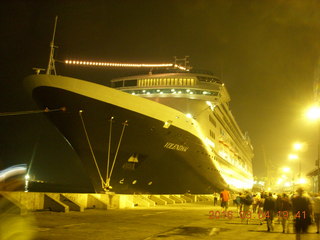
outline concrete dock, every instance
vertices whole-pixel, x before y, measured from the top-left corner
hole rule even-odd
[[[197,239],[242,240],[246,239],[263,240],[270,239],[287,240],[296,239],[296,235],[293,232],[293,226],[291,221],[288,233],[283,234],[281,225],[275,219],[274,232],[267,232],[266,222],[260,220],[255,213],[248,222],[239,218],[234,207],[230,207],[227,211],[233,211],[232,217],[215,219],[209,219],[210,211],[221,211],[220,207],[214,207],[211,201],[200,202],[160,205],[148,207],[140,207],[121,209],[87,209],[83,212],[79,211],[60,212],[44,211],[35,211],[20,215],[10,213],[10,211],[2,212],[0,222],[0,239],[5,240],[12,239],[59,240],[63,239],[82,240],[100,240],[104,239],[116,240],[120,239],[133,240],[174,239]],[[320,240],[320,234],[316,234],[316,229],[314,225],[310,225],[309,233],[301,236],[301,239],[312,240]]]

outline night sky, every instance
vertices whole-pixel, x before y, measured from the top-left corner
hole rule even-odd
[[[55,15],[59,16],[55,43],[59,47],[56,51],[56,60],[73,59],[141,63],[173,62],[173,56],[183,57],[190,56],[191,67],[212,71],[224,82],[231,96],[231,109],[234,116],[243,132],[248,132],[255,150],[255,156],[253,161],[254,175],[266,176],[263,150],[271,168],[276,169],[286,165],[298,170],[298,164],[289,162],[286,156],[291,152],[293,142],[299,140],[307,143],[307,150],[300,154],[302,162],[302,172],[306,173],[313,169],[317,154],[317,126],[304,118],[304,111],[314,102],[313,84],[317,76],[315,72],[320,69],[319,61],[320,57],[320,1],[304,0],[198,0],[190,1],[174,0],[149,1],[145,0],[101,1],[53,1],[11,0],[1,2],[0,15],[0,48],[1,52],[0,63],[0,112],[10,112],[37,109],[23,85],[23,78],[32,73],[32,67],[47,68],[49,53],[49,44],[51,40]],[[62,182],[77,182],[86,181],[86,177],[78,178],[79,174],[84,174],[80,162],[65,141],[42,114],[20,116],[0,117],[0,169],[10,165],[30,161],[34,152],[33,172],[39,178],[49,180],[58,179]],[[125,72],[118,70],[100,70],[96,68],[83,68],[56,63],[57,74],[65,75],[107,84],[112,77],[125,75]]]

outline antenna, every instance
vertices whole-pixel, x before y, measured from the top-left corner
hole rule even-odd
[[[57,21],[58,19],[58,15],[57,17],[56,15],[55,20],[53,35],[52,40],[50,44],[50,54],[49,61],[47,69],[46,74],[51,75],[51,74],[53,70],[54,75],[56,75],[55,63],[54,56],[54,49],[58,47],[56,46],[54,46],[54,42],[56,30]]]

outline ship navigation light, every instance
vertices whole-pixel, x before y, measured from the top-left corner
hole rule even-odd
[[[193,118],[192,114],[188,113],[186,115],[187,118]]]

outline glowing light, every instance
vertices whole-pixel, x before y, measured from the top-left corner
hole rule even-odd
[[[210,108],[213,112],[215,105],[213,105],[210,101],[206,101],[206,103]]]
[[[25,164],[21,164],[17,165],[14,165],[3,170],[0,170],[0,182],[5,180],[13,176],[16,176],[25,174],[27,171],[27,165]]]
[[[186,115],[187,118],[192,118],[193,117],[192,114],[188,113]]]
[[[158,68],[165,67],[174,67],[180,69],[180,70],[189,71],[187,68],[180,65],[169,63],[157,63],[153,64],[145,63],[123,63],[103,62],[97,62],[78,60],[65,60],[64,63],[67,64],[79,65],[94,66],[113,67],[117,67],[136,68],[145,68],[160,67]]]
[[[306,115],[308,119],[312,120],[316,120],[320,118],[320,107],[318,106],[314,106],[312,107],[307,111]]]
[[[306,184],[307,182],[308,181],[304,178],[299,178],[301,179],[298,179],[297,183],[300,184]]]
[[[290,172],[290,168],[288,167],[284,167],[283,166],[282,171],[288,173],[286,172]]]
[[[277,181],[277,183],[278,185],[282,183],[283,181],[282,177],[281,179],[280,177]]]
[[[290,160],[297,160],[299,158],[298,155],[294,154],[289,154],[288,157]]]
[[[291,187],[292,185],[292,183],[290,182],[285,182],[284,185],[286,187]]]
[[[213,143],[210,139],[206,138],[205,137],[205,142],[209,145],[214,148],[215,146],[214,141]]]
[[[298,150],[297,151],[302,149],[303,145],[302,143],[296,142],[298,143],[294,143],[293,146],[294,150]]]

